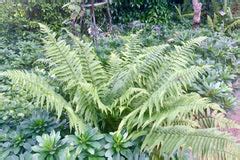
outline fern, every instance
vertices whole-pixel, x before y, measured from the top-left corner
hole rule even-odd
[[[54,65],[53,69],[51,71],[52,74],[57,77],[58,80],[69,83],[71,87],[75,87],[75,85],[80,84],[85,81],[82,75],[80,65],[80,61],[79,57],[77,57],[75,52],[71,50],[70,51],[70,46],[66,44],[67,43],[63,40],[56,41],[56,34],[52,33],[48,27],[44,25],[40,24],[40,29],[41,27],[42,32],[46,33],[47,35],[43,40],[45,47],[46,52],[45,53],[46,57],[52,61]]]
[[[85,43],[82,41],[77,37],[72,34],[73,33],[68,32],[68,34],[72,39],[75,45],[75,50],[77,53],[80,59],[80,63],[82,67],[82,73],[87,82],[93,84],[96,88],[100,88],[104,85],[105,85],[108,79],[107,74],[103,68],[100,62],[97,58],[95,52],[94,54],[93,48],[91,45],[91,43]]]
[[[240,19],[237,19],[235,20],[231,23],[226,26],[224,30],[226,32],[231,31],[239,27],[240,25]]]
[[[73,127],[78,131],[83,131],[85,128],[84,122],[75,114],[71,106],[61,95],[57,94],[51,86],[42,78],[33,73],[30,73],[22,71],[7,71],[1,74],[1,75],[5,76],[11,79],[12,81],[19,90],[24,90],[30,93],[36,100],[37,105],[42,106],[40,107],[45,107],[48,109],[55,109],[59,117],[61,116],[63,109],[66,110],[68,115],[71,127]]]
[[[160,45],[144,48],[138,38],[138,35],[130,35],[130,37],[125,37],[128,41],[119,54],[113,53],[107,65],[103,66],[94,53],[94,49],[90,43],[83,42],[72,34],[68,32],[72,43],[68,44],[61,38],[56,39],[56,34],[51,31],[47,26],[40,25],[42,32],[47,36],[43,39],[45,46],[46,61],[50,61],[50,72],[55,81],[60,82],[63,87],[64,94],[55,92],[46,79],[35,74],[23,71],[8,71],[1,74],[8,77],[18,89],[23,89],[33,96],[39,106],[55,110],[60,117],[65,110],[68,116],[70,124],[79,131],[84,130],[86,122],[96,126],[103,130],[114,130],[118,127],[120,131],[126,128],[130,132],[138,131],[138,136],[142,135],[146,136],[142,145],[142,149],[149,151],[150,154],[160,156],[166,155],[171,156],[177,151],[192,149],[194,156],[202,158],[209,157],[217,158],[217,155],[220,159],[236,157],[237,144],[229,136],[211,127],[220,124],[219,117],[214,117],[204,113],[214,111],[219,115],[224,112],[219,106],[210,102],[207,98],[203,98],[195,93],[189,93],[188,88],[201,74],[205,73],[206,66],[192,66],[194,50],[196,49],[206,37],[199,37],[183,43],[179,46]],[[226,128],[229,123],[225,117],[220,119],[226,121],[221,123],[223,128]],[[211,118],[215,120],[210,122],[215,125],[204,125],[206,120]],[[104,124],[108,129],[104,128]],[[198,129],[202,127],[206,129]]]
[[[237,146],[232,138],[228,138],[230,136],[215,129],[193,129],[189,127],[183,126],[169,126],[167,127],[160,127],[147,135],[142,145],[142,149],[151,152],[156,152],[156,148],[158,150],[157,154],[160,156],[166,154],[170,157],[173,157],[175,153],[184,150],[191,150],[194,156],[198,159],[217,159],[221,160],[230,159],[238,159],[239,154],[238,149],[239,146]]]
[[[232,128],[236,128],[240,129],[240,125],[236,122],[230,119],[226,118],[224,114],[222,113],[216,113],[218,114],[214,114],[210,116],[200,118],[198,121],[198,122],[202,129],[203,128],[218,128],[223,129]]]
[[[56,40],[55,35],[56,34],[52,34],[50,30],[46,26],[39,24],[43,32],[47,34],[44,41],[45,42],[46,54],[47,58],[53,61],[56,65],[53,66],[52,73],[57,76],[58,80],[62,80],[63,82],[67,82],[66,89],[78,88],[73,94],[73,102],[77,104],[76,107],[76,112],[80,112],[80,114],[92,113],[96,113],[94,109],[86,110],[85,105],[81,99],[87,100],[89,101],[88,106],[94,106],[107,113],[107,107],[101,101],[98,92],[100,87],[103,83],[102,81],[104,78],[104,72],[100,69],[102,69],[100,63],[92,58],[94,55],[89,53],[93,51],[90,44],[85,44],[75,37],[73,35],[69,34],[73,40],[76,45],[78,45],[78,50],[71,50],[64,40]],[[92,114],[88,117],[93,118],[97,114]],[[93,122],[96,124],[96,121]]]
[[[119,130],[120,130],[126,127],[130,131],[134,129],[138,131],[145,131],[149,133],[144,141],[143,148],[153,153],[157,150],[161,156],[167,153],[164,149],[169,149],[167,155],[171,156],[171,154],[182,147],[184,141],[181,141],[181,130],[178,131],[174,126],[179,124],[198,128],[200,125],[198,121],[194,120],[199,115],[204,114],[206,110],[211,109],[215,110],[218,112],[223,112],[221,108],[218,105],[210,103],[209,99],[202,98],[196,94],[186,94],[187,86],[192,84],[198,76],[204,73],[205,67],[191,66],[192,58],[192,53],[194,52],[194,48],[198,46],[206,37],[200,37],[189,41],[180,46],[175,46],[175,50],[171,50],[170,53],[164,49],[159,52],[155,51],[151,52],[145,56],[143,62],[136,64],[135,71],[135,76],[131,73],[132,78],[131,80],[136,83],[147,91],[148,95],[141,99],[141,103],[137,106],[131,105],[135,109],[126,116],[123,119],[119,126]],[[162,127],[167,127],[171,125],[173,130],[176,129],[176,138],[172,137],[171,136],[167,145],[172,146],[172,149],[167,146],[163,146],[162,142],[158,141],[151,136],[157,130]],[[216,157],[223,154],[221,152],[228,152],[224,150],[218,153],[218,149],[209,148],[210,152],[205,152],[204,146],[202,151],[194,150],[194,154],[201,157],[200,153],[205,156],[211,155]],[[219,136],[220,140],[216,143],[221,143],[221,136],[217,130],[216,133],[212,133],[215,137]],[[226,153],[222,158],[227,157],[232,154],[229,150],[229,155]],[[192,128],[195,132],[203,133],[202,131]],[[226,140],[230,145],[231,141],[227,138],[231,136],[227,136]],[[159,133],[159,135],[153,135],[157,137],[164,136]],[[128,84],[130,88],[135,83]],[[194,147],[190,141],[188,145]],[[207,148],[207,139],[204,140]],[[214,138],[209,137],[214,143]],[[176,141],[169,141],[174,138]],[[200,139],[205,135],[200,135]],[[184,134],[187,138],[188,133]],[[173,134],[169,133],[169,137]],[[205,130],[209,132],[211,130]],[[161,146],[161,149],[157,148]],[[237,156],[233,153],[235,157]],[[148,136],[152,137],[148,138]],[[213,154],[217,153],[217,155]]]
[[[207,23],[209,28],[214,31],[215,25],[214,27],[214,23],[212,19],[208,14],[207,17]]]

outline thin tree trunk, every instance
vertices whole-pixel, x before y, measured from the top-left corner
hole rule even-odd
[[[193,7],[194,11],[193,24],[193,28],[198,28],[200,24],[201,20],[201,15],[202,3],[199,2],[199,0],[192,0]]]
[[[109,22],[108,32],[111,33],[112,31],[112,19],[111,15],[110,6],[109,7],[110,3],[109,0],[107,0],[107,10]]]
[[[79,32],[83,33],[84,29],[84,21],[85,23],[84,19],[86,11],[85,6],[85,0],[83,0],[81,4],[80,18],[80,25],[81,31]]]
[[[96,21],[94,9],[94,0],[91,0],[91,10],[90,8],[91,12],[92,26],[92,30],[91,28],[92,31],[95,44],[97,47],[97,30]]]

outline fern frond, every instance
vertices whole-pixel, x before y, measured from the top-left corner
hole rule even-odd
[[[63,109],[66,110],[68,115],[71,127],[75,127],[76,130],[82,131],[85,127],[83,122],[74,112],[71,105],[60,95],[56,93],[52,87],[47,83],[47,81],[33,73],[29,73],[24,71],[7,71],[0,74],[7,77],[8,77],[17,88],[17,89],[26,91],[33,96],[36,100],[37,105],[42,106],[40,107],[45,107],[48,109],[52,109],[56,110],[59,118],[62,115]]]
[[[202,129],[203,128],[218,128],[223,129],[236,128],[240,129],[240,125],[236,122],[232,120],[227,118],[224,114],[220,113],[216,113],[218,114],[210,116],[200,118],[199,120],[198,118],[198,122]]]
[[[148,110],[149,111],[149,115],[151,115],[153,111],[158,111],[161,109],[160,108],[164,107],[163,103],[166,98],[170,96],[174,96],[173,97],[182,95],[184,92],[183,87],[187,88],[187,85],[191,84],[195,79],[199,77],[199,73],[200,74],[204,73],[204,68],[195,66],[193,66],[187,69],[179,69],[169,77],[165,77],[165,81],[160,81],[162,82],[161,86],[154,91],[149,98],[143,105],[141,113],[142,116],[144,112]]]
[[[124,39],[127,43],[125,43],[124,48],[123,54],[126,55],[136,56],[137,55],[141,53],[142,43],[139,37],[139,36],[141,33],[141,31],[139,31],[135,34],[132,34],[128,36],[125,36]]]
[[[149,120],[145,120],[143,124],[138,124],[139,127],[147,127],[147,126],[152,128],[152,130],[157,128],[158,126],[171,125],[179,120],[179,121],[186,120],[188,119],[188,115],[197,115],[200,113],[204,113],[206,108],[216,108],[216,104],[212,104],[209,100],[205,98],[201,98],[198,94],[192,93],[194,94],[187,94],[177,97],[169,99],[164,105],[164,108],[162,109],[158,112],[152,113],[154,114],[147,119]],[[191,116],[189,120],[193,119]]]
[[[182,20],[182,15],[181,6],[180,5],[178,6],[174,5],[175,8],[178,14],[179,21],[180,20]]]
[[[224,30],[225,32],[234,30],[236,28],[240,27],[240,19],[237,19],[235,20],[231,23],[226,26]]]
[[[204,114],[206,108],[215,108],[213,109],[221,108],[216,104],[210,103],[210,101],[209,100],[205,98],[201,98],[198,94],[194,93],[191,94],[185,94],[181,96],[173,97],[171,97],[165,100],[165,102],[161,108],[162,109],[156,110],[152,110],[148,109],[148,106],[143,105],[141,106],[131,113],[124,118],[119,126],[120,127],[127,126],[127,128],[131,128],[136,126],[139,128],[143,128],[147,127],[152,129],[153,130],[159,126],[171,125],[175,124],[180,123],[185,120],[188,120],[189,122],[193,120],[193,115],[197,115],[200,113]],[[148,117],[147,119],[144,117]],[[193,124],[193,122],[190,123]],[[191,115],[190,117],[188,116]]]
[[[100,61],[98,59],[91,44],[92,43],[87,43],[80,40],[79,37],[74,36],[73,34],[67,31],[68,34],[71,38],[75,46],[74,50],[75,50],[78,55],[80,59],[80,64],[82,68],[82,73],[87,82],[92,84],[92,85],[98,89],[105,85],[108,79],[107,73],[106,72],[103,68]]]
[[[109,97],[113,97],[111,99],[118,98],[123,94],[132,86],[133,86],[134,81],[138,81],[139,80],[140,72],[144,72],[142,73],[146,75],[147,78],[147,73],[151,72],[153,69],[157,70],[158,68],[153,66],[158,66],[155,64],[159,64],[162,62],[161,58],[165,49],[169,47],[169,45],[162,45],[158,46],[150,47],[142,49],[142,54],[143,52],[142,58],[146,59],[142,61],[138,59],[140,57],[135,57],[134,63],[132,63],[126,66],[123,69],[119,70],[115,70],[117,71],[110,81],[108,87],[109,85]],[[121,66],[126,64],[122,63]]]
[[[134,86],[134,80],[135,82],[137,75],[138,77],[138,72],[136,66],[137,65],[132,65],[128,70],[126,69],[122,69],[120,72],[115,74],[109,81],[105,92],[106,92],[107,101],[109,102],[106,102],[110,104],[114,103],[114,100],[120,97],[121,97],[121,95],[125,93],[129,88]]]
[[[216,26],[219,22],[218,17],[219,16],[215,13],[214,12],[213,19],[212,18],[214,26]]]
[[[167,81],[170,76],[176,71],[188,68],[192,60],[192,55],[195,48],[197,46],[204,40],[205,40],[205,37],[199,37],[194,39],[193,39],[185,43],[183,43],[183,46],[175,46],[175,50],[173,50],[167,54],[163,56],[157,52],[155,57],[153,53],[152,55],[154,56],[146,57],[144,64],[143,62],[143,67],[140,68],[142,78],[143,87],[149,88],[148,89],[148,91],[153,91],[159,88],[159,86]],[[155,59],[153,60],[150,59]]]
[[[136,107],[138,107],[135,105],[139,104],[145,100],[143,99],[146,99],[149,95],[149,94],[145,89],[139,88],[129,88],[122,96],[115,100],[113,104],[112,103],[112,108],[116,108],[120,110],[120,115],[121,113],[122,112],[129,107],[131,108],[131,110],[135,108]],[[131,104],[135,101],[138,101],[137,104]]]
[[[149,54],[149,56],[146,56],[147,61],[143,61],[148,63],[143,63],[139,64],[140,71],[135,71],[141,73],[137,75],[144,79],[145,87],[150,95],[145,102],[123,119],[123,120],[120,126],[121,127],[126,123],[129,128],[136,125],[140,126],[146,121],[145,116],[147,115],[151,118],[154,113],[161,113],[161,111],[165,106],[165,102],[171,97],[177,97],[183,95],[188,85],[191,85],[193,81],[205,72],[205,67],[189,66],[191,62],[191,56],[193,52],[195,46],[198,46],[206,37],[200,37],[184,43],[183,42],[183,46],[175,46],[176,50],[172,51],[169,55],[166,55],[162,58],[157,52],[158,57],[154,58],[153,54]],[[150,123],[154,121],[155,120],[150,120]],[[160,123],[164,122],[164,118],[161,122]],[[147,68],[145,70],[142,68]]]
[[[55,65],[51,71],[51,73],[57,77],[57,79],[62,81],[66,83],[67,90],[72,89],[76,91],[76,88],[83,91],[87,94],[87,93],[91,93],[92,99],[97,105],[96,106],[103,111],[107,113],[108,107],[103,104],[100,99],[99,93],[101,85],[104,85],[103,78],[105,81],[105,73],[102,67],[98,61],[94,58],[94,54],[90,52],[92,52],[92,48],[89,44],[81,42],[77,37],[71,35],[75,44],[78,45],[78,49],[72,50],[69,45],[67,45],[65,41],[61,40],[56,40],[56,34],[51,32],[49,28],[41,24],[40,23],[41,30],[48,35],[46,37],[43,41],[45,42],[46,54],[47,58],[53,61]],[[76,94],[74,91],[73,96]],[[77,103],[79,101],[74,101]]]
[[[215,129],[194,129],[189,127],[183,126],[171,126],[167,127],[160,127],[147,135],[142,145],[142,149],[149,152],[156,152],[156,148],[159,151],[158,154],[160,156],[167,154],[169,157],[173,157],[175,153],[181,150],[191,150],[192,154],[197,158],[204,159],[204,158],[211,159],[216,159],[220,160],[233,159],[237,160],[239,155],[239,146],[237,146],[235,142],[230,135],[219,131]]]
[[[194,13],[185,13],[187,14],[183,14],[182,17],[185,18],[189,18],[193,17]]]
[[[207,23],[209,28],[214,31],[214,27],[215,29],[214,24],[214,23],[212,19],[208,14],[207,16]]]
[[[122,70],[123,66],[122,63],[123,65],[123,61],[120,57],[116,52],[112,52],[110,56],[109,55],[108,68],[107,72],[109,73],[110,77],[112,77],[117,73],[118,73]]]
[[[71,50],[69,44],[68,46],[64,40],[56,40],[56,34],[51,31],[48,27],[42,24],[39,24],[42,32],[46,34],[47,36],[43,40],[46,52],[45,53],[46,57],[51,60],[54,64],[53,68],[51,71],[52,74],[57,77],[57,79],[62,81],[63,82],[67,82],[71,88],[72,88],[81,83],[84,83],[85,81],[82,75],[81,70],[80,60],[76,53],[76,52]]]

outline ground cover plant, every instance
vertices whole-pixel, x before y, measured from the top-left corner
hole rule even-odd
[[[100,30],[96,38],[91,32],[87,35],[79,35],[79,33],[88,33],[88,30],[77,33],[70,23],[72,18],[66,8],[75,10],[71,4],[78,8],[79,2],[69,2],[37,1],[25,3],[0,3],[0,32],[0,133],[0,158],[10,160],[111,160],[160,160],[179,159],[188,160],[195,159],[238,160],[240,156],[239,140],[227,131],[240,129],[239,123],[228,118],[227,114],[239,104],[234,94],[236,83],[232,84],[239,76],[240,57],[238,25],[238,19],[234,12],[231,16],[231,5],[236,2],[203,2],[203,23],[198,29],[190,29],[191,23],[189,17],[193,16],[191,5],[188,1],[167,1],[163,3],[153,2],[146,6],[143,0],[128,3],[120,0],[110,3],[109,8],[112,13],[113,23],[112,30],[107,33]],[[96,21],[105,24],[104,18],[100,15],[106,8],[96,8]],[[131,17],[125,6],[132,6]],[[92,15],[92,9],[86,10],[86,16]],[[218,10],[228,13],[223,16],[219,15]],[[145,11],[143,15],[138,13],[139,8]],[[80,23],[80,19],[76,19],[76,24]],[[213,17],[218,17],[218,23]],[[210,11],[207,7],[215,9]]]

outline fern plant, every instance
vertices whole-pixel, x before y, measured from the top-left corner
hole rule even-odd
[[[226,32],[234,30],[234,29],[239,28],[240,24],[240,19],[235,19],[235,20],[226,26],[224,30]]]
[[[83,42],[72,34],[68,33],[72,40],[71,47],[62,37],[58,38],[47,26],[40,24],[41,30],[47,36],[43,39],[45,46],[45,55],[47,59],[51,61],[50,78],[58,82],[62,88],[63,92],[56,92],[55,88],[48,83],[47,79],[32,72],[20,71],[7,71],[1,74],[11,79],[14,85],[20,90],[25,90],[35,98],[34,101],[41,106],[56,110],[59,117],[65,112],[68,116],[70,124],[77,132],[82,132],[86,129],[85,124],[89,123],[103,131],[109,131],[127,129],[130,134],[136,138],[141,137],[145,137],[141,148],[152,154],[152,158],[159,158],[163,156],[174,157],[177,153],[190,150],[194,157],[200,158],[209,157],[224,159],[234,158],[237,159],[238,155],[238,147],[232,137],[214,128],[209,128],[200,129],[199,117],[207,118],[206,111],[210,112],[225,113],[218,105],[210,102],[207,98],[203,98],[196,93],[191,93],[187,89],[199,76],[204,73],[207,66],[193,66],[192,58],[195,48],[206,38],[202,37],[196,38],[184,43],[180,46],[161,45],[145,48],[143,48],[136,34],[127,38],[128,42],[120,53],[112,53],[107,65],[102,65],[95,53],[93,48],[90,43]]]

